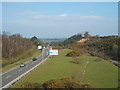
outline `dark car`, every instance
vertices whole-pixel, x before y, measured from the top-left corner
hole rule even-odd
[[[22,67],[26,66],[26,64],[21,64],[20,67]]]
[[[33,58],[33,61],[36,61],[37,59],[38,58]]]

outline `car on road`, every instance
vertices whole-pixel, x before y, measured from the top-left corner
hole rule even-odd
[[[26,66],[26,64],[21,64],[20,67],[22,67]]]
[[[33,61],[36,61],[37,59],[38,58],[33,58]]]

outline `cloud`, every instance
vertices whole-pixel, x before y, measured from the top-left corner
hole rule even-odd
[[[69,15],[66,14],[62,14],[59,16],[65,17]]]
[[[56,20],[54,19],[58,20],[62,19],[61,20],[65,19],[65,18],[61,18],[63,17],[67,17],[66,18],[67,21],[68,20],[101,20],[106,19],[104,17],[100,16],[83,16],[79,14],[66,14],[66,13],[55,15],[46,15],[40,12],[36,11],[32,11],[28,10],[29,11],[25,11],[17,14],[17,16],[22,17],[23,16],[30,19],[52,19]]]
[[[51,33],[51,36],[49,37],[63,37],[67,35],[68,36],[73,34],[82,32],[87,31],[91,32],[93,34],[103,34],[114,33],[116,29],[117,25],[115,24],[118,22],[111,18],[107,18],[100,16],[90,15],[92,16],[85,16],[78,14],[71,14],[63,13],[55,15],[47,15],[43,13],[36,11],[28,11],[30,10],[26,11],[16,14],[16,18],[12,16],[10,17],[13,17],[5,20],[4,21],[4,28],[7,29],[11,30],[12,33],[12,30],[19,30],[17,31],[23,30],[23,31],[20,32],[24,32],[25,29],[26,30],[26,34],[30,30],[35,33],[41,35],[41,37],[47,37],[47,35],[50,35],[45,33]]]
[[[36,11],[32,11],[29,10],[16,14],[16,18],[12,18],[11,20],[5,20],[5,22],[9,23],[13,23],[17,24],[21,26],[31,26],[29,27],[34,26],[40,27],[43,26],[41,27],[45,26],[60,27],[70,27],[70,26],[74,27],[78,26],[76,27],[81,27],[79,26],[84,27],[93,26],[97,24],[99,25],[100,24],[102,25],[103,22],[109,23],[110,22],[112,23],[113,22],[112,19],[108,19],[104,17],[100,16],[83,16],[79,14],[66,14],[66,13],[55,15],[47,15],[43,13]]]

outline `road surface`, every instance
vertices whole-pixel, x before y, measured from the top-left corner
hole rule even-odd
[[[34,61],[32,60],[26,63],[26,66],[22,67],[18,67],[8,72],[2,74],[2,87],[3,87],[12,81],[26,72],[37,65],[43,60],[48,57],[48,55],[49,49],[45,48],[44,48],[41,55],[39,57],[38,56],[36,61]],[[0,88],[1,88],[1,87],[0,86]]]

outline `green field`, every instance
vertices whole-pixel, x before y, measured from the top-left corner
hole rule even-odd
[[[38,50],[37,49],[33,48],[21,54],[21,55],[18,56],[15,59],[17,59],[20,58],[20,60],[12,64],[10,64],[2,68],[2,72],[5,72],[8,71],[9,69],[15,68],[16,66],[20,65],[21,63],[27,62],[27,61],[31,60],[33,58],[36,57],[41,54],[41,51]],[[32,53],[32,55],[31,56],[28,56],[29,55],[29,53]],[[25,55],[26,55],[26,56]],[[25,56],[25,57],[24,56]],[[24,57],[24,58],[23,58]]]
[[[94,61],[98,58],[97,57],[93,57],[89,55],[84,55],[80,57],[80,64],[77,64],[73,63],[73,59],[70,57],[66,57],[65,55],[72,50],[67,49],[64,49],[59,51],[59,55],[57,56],[53,56],[53,57],[49,59],[45,62],[29,73],[24,77],[13,85],[12,88],[17,88],[21,86],[24,82],[33,82],[42,84],[44,82],[51,79],[61,78],[67,76],[73,76],[75,79],[81,81],[79,80],[83,79],[83,82],[91,84],[93,87],[98,88],[114,88],[118,87],[118,68],[109,62],[104,60]],[[83,74],[84,68],[85,66],[88,61],[90,62],[88,63],[84,77],[83,78]]]

